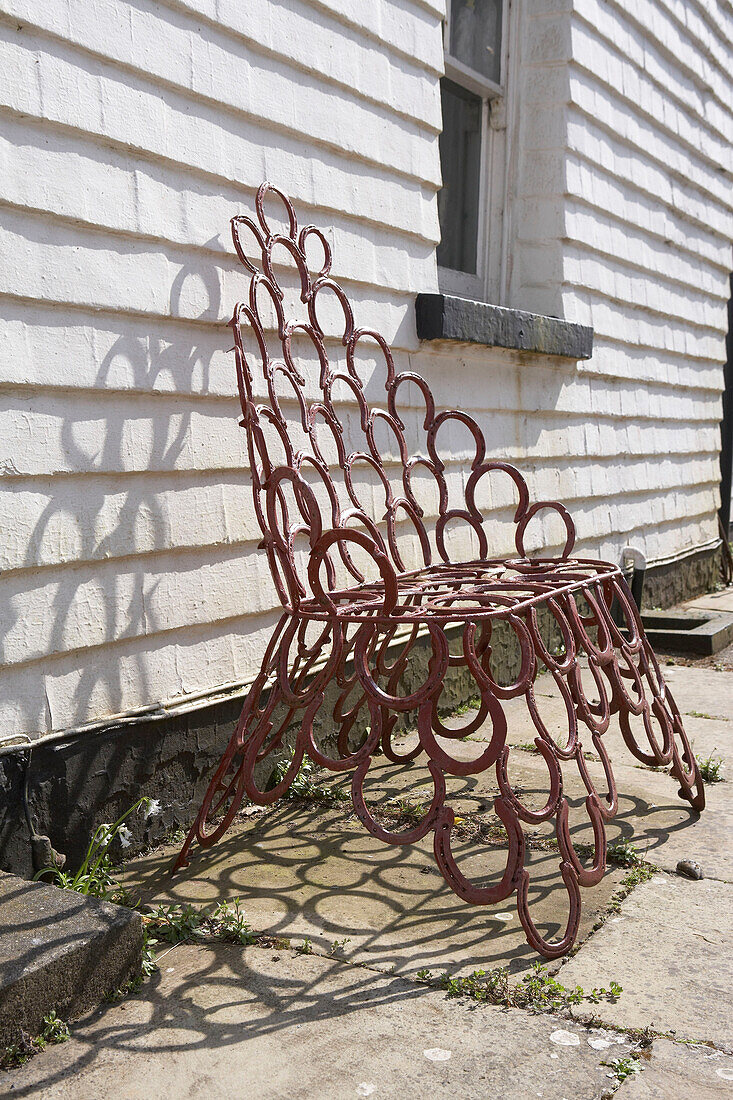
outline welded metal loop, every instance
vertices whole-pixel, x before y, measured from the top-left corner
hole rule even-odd
[[[230,826],[244,797],[265,806],[289,792],[305,757],[335,774],[352,771],[351,798],[356,813],[370,833],[388,844],[411,845],[433,832],[435,862],[452,890],[469,903],[490,906],[515,894],[518,914],[530,944],[549,959],[565,954],[577,939],[581,890],[599,882],[606,868],[606,825],[618,810],[618,795],[605,737],[616,716],[628,750],[643,763],[670,768],[683,796],[698,811],[705,805],[702,781],[677,708],[646,638],[638,611],[618,566],[572,556],[575,532],[569,513],[557,500],[531,503],[526,481],[512,465],[487,457],[486,441],[475,419],[463,410],[437,412],[428,382],[410,370],[398,374],[388,342],[373,330],[357,328],[347,295],[332,276],[332,250],[325,233],[313,226],[300,228],[292,204],[280,190],[264,183],[255,197],[255,218],[239,214],[232,221],[233,247],[251,278],[248,299],[233,310],[235,362],[258,524],[284,614],[275,628],[235,729],[176,864],[184,866],[193,842],[209,848]],[[499,792],[492,809],[507,839],[490,850],[502,852],[503,867],[489,884],[471,879],[458,863],[450,785],[494,768]],[[391,762],[404,762],[424,755],[432,786],[429,804],[409,828],[391,827],[367,794],[379,748]],[[532,850],[521,826],[554,823],[559,871],[567,896],[567,926],[552,939],[536,916]],[[517,558],[489,559],[491,540],[477,497],[493,476],[509,477],[516,495],[514,516]],[[522,785],[519,749],[512,746],[507,711],[523,703],[542,766],[534,770],[544,804],[535,809]],[[533,520],[542,523],[549,513],[557,515],[566,528],[563,549],[558,557],[526,557],[524,536]],[[478,710],[459,730],[445,725],[446,675],[458,673],[474,687]],[[452,498],[439,443],[458,432],[469,439],[463,499]],[[492,669],[492,637],[499,622],[514,634],[520,652],[512,683],[500,683]],[[559,734],[545,714],[536,676],[544,668],[563,702]],[[478,546],[474,561],[451,561],[449,533],[457,523]],[[416,388],[426,447],[412,455],[406,437],[417,403],[408,401],[410,386]],[[416,493],[418,478],[427,479],[438,503],[432,530]],[[286,317],[287,268],[305,311],[299,320]],[[294,351],[303,340],[316,362],[318,390]],[[592,832],[591,854],[576,842],[577,813]],[[584,792],[581,809],[569,800],[570,776],[579,775]],[[302,536],[308,547],[305,575],[296,570],[296,542]],[[418,551],[413,569],[399,537],[405,528]],[[346,402],[357,442],[350,448],[341,413]],[[582,741],[587,735],[602,766],[585,758]],[[406,722],[416,727],[416,743],[401,743]],[[472,757],[466,751],[467,735],[482,740]],[[460,644],[451,654],[448,634],[458,631]],[[612,603],[621,610],[621,628],[611,616]],[[383,405],[370,403],[382,383]],[[349,578],[340,588],[340,563]]]

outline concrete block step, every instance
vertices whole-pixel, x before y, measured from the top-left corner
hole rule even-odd
[[[653,648],[661,652],[709,656],[714,655],[733,642],[733,614],[711,610],[693,609],[686,607],[657,612],[653,611],[642,611],[642,620],[647,637]]]
[[[76,1019],[101,1003],[104,998],[140,972],[143,931],[140,915],[125,908],[39,882],[30,882],[0,871],[0,1048],[13,1042],[21,1028],[32,1036],[41,1031],[43,1017],[54,1009],[65,1021]]]

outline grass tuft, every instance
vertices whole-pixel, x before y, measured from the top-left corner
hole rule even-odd
[[[606,1075],[610,1078],[614,1080],[619,1084],[627,1079],[636,1076],[642,1068],[639,1056],[632,1054],[626,1057],[601,1062],[601,1065],[611,1068],[612,1072]]]

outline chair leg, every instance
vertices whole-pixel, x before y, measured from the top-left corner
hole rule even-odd
[[[352,801],[356,814],[370,833],[388,844],[411,844],[433,832],[435,860],[447,883],[460,898],[472,904],[494,904],[516,893],[518,914],[530,946],[549,959],[568,953],[578,935],[582,888],[598,884],[606,870],[606,825],[617,811],[616,787],[603,736],[617,713],[625,742],[636,758],[650,765],[667,765],[680,784],[680,794],[697,809],[704,807],[704,789],[676,704],[664,681],[624,581],[583,591],[591,612],[581,614],[573,596],[547,600],[565,641],[563,656],[550,654],[541,638],[534,607],[519,617],[507,611],[505,620],[518,636],[522,664],[514,684],[500,687],[490,675],[490,632],[466,622],[461,655],[451,654],[443,625],[429,624],[432,653],[425,680],[406,697],[398,692],[417,635],[410,636],[394,661],[386,660],[391,630],[366,622],[349,638],[348,628],[337,623],[311,623],[286,614],[278,624],[235,731],[217,769],[174,868],[186,867],[194,840],[207,849],[228,829],[244,796],[263,805],[285,795],[306,754],[319,765],[333,771],[353,770]],[[493,808],[507,835],[505,866],[493,884],[483,887],[469,881],[459,868],[450,843],[456,820],[447,799],[446,777],[476,775],[495,767],[499,791]],[[364,796],[364,783],[379,742],[390,760],[405,761],[424,751],[434,787],[432,801],[420,823],[402,832],[390,831],[374,818]],[[568,902],[567,926],[555,940],[543,936],[530,912],[530,874],[523,824],[535,825],[553,823]],[[446,748],[444,738],[459,740],[466,732],[447,729],[437,714],[447,667],[465,663],[476,683],[481,704],[470,728],[491,719],[492,737],[476,761],[456,760]],[[548,772],[548,799],[542,810],[529,809],[514,786],[503,701],[523,696],[537,732],[535,744]],[[570,834],[568,801],[563,792],[563,770],[573,762],[587,790],[585,807],[595,840],[592,863],[581,862]],[[543,723],[534,694],[534,683],[541,664],[551,673],[565,702],[568,724],[567,743],[557,743]],[[315,743],[313,726],[331,680],[342,690],[330,712],[339,728],[337,760],[323,755]],[[296,727],[295,752],[284,776],[266,791],[257,786],[254,769],[281,747],[287,730]],[[403,756],[393,748],[392,735],[399,716],[417,710],[419,746]],[[605,770],[607,793],[599,792],[586,764],[578,733],[579,723],[588,731]],[[350,749],[350,732],[364,704],[369,708],[370,731],[358,750]],[[626,637],[610,617],[610,605],[617,594],[628,623]],[[630,721],[641,718],[649,751],[638,744]],[[589,702],[582,679],[592,677],[598,702]],[[662,736],[655,736],[652,719],[657,722]],[[308,630],[321,634],[309,641]]]
[[[417,708],[419,745],[428,757],[427,764],[433,783],[433,795],[422,819],[407,830],[396,832],[383,827],[370,812],[363,791],[371,762],[366,758],[354,772],[352,794],[356,814],[370,833],[386,843],[397,845],[414,843],[433,831],[435,860],[447,884],[458,897],[472,905],[494,905],[516,894],[518,913],[529,944],[546,958],[556,958],[568,952],[577,937],[580,917],[580,885],[592,885],[605,870],[605,843],[599,799],[589,796],[599,858],[593,868],[582,867],[569,840],[566,799],[562,795],[561,753],[548,737],[538,736],[536,743],[548,769],[550,790],[545,808],[535,812],[524,805],[511,780],[510,749],[506,744],[507,723],[502,700],[530,695],[538,664],[528,626],[513,616],[507,616],[518,637],[522,652],[521,669],[514,684],[505,688],[494,682],[489,671],[490,650],[487,636],[471,622],[464,627],[461,654],[450,654],[442,625],[430,626],[433,651],[426,680],[408,699],[399,696],[393,683],[380,690],[366,661],[361,661],[361,683],[371,702],[373,730],[408,707]],[[453,851],[456,820],[453,808],[447,802],[446,777],[475,777],[495,767],[500,791],[493,808],[506,833],[507,843],[501,854],[503,866],[490,884],[480,885],[465,876]],[[568,914],[565,928],[555,940],[543,936],[530,912],[530,871],[525,867],[527,846],[521,823],[536,824],[554,819],[560,852],[560,870],[568,898]],[[448,728],[440,719],[438,709],[448,664],[465,666],[471,672],[481,701],[476,715],[460,730]],[[492,735],[475,761],[452,756],[449,745],[490,720]],[[538,731],[543,730],[540,718],[536,719]],[[361,652],[366,655],[368,646],[362,644]]]
[[[196,817],[171,870],[175,871],[188,866],[190,849],[196,840],[202,848],[209,848],[225,834],[246,795],[257,803],[269,803],[286,792],[302,761],[302,749],[299,756],[297,747],[292,763],[282,780],[265,792],[256,787],[254,777],[255,765],[260,765],[279,748],[294,713],[277,681],[268,686],[279,663],[281,650],[288,628],[289,616],[283,616],[277,624],[266,650],[259,673],[246,696],[238,722],[208,787]],[[273,715],[278,712],[278,721],[273,723]]]
[[[315,744],[313,733],[314,720],[323,703],[325,688],[331,679],[343,678],[343,664],[350,650],[344,630],[337,624],[311,623],[292,615],[283,615],[269,642],[259,673],[246,698],[238,723],[207,790],[199,811],[173,867],[174,871],[187,866],[191,847],[196,840],[202,848],[209,848],[222,837],[231,824],[245,796],[258,805],[270,804],[286,794],[297,774],[306,753],[318,764],[336,771],[355,766],[375,747],[374,735],[358,752],[335,761],[322,756]],[[257,784],[256,771],[281,748],[288,731],[297,729],[293,755],[283,775],[264,789]],[[307,639],[309,625],[315,625],[315,639]]]
[[[672,692],[664,679],[656,656],[646,637],[639,613],[625,579],[614,580],[612,597],[610,589],[599,603],[608,633],[614,645],[615,661],[607,667],[624,742],[634,757],[650,767],[669,767],[670,773],[679,783],[679,796],[690,803],[697,812],[703,811],[705,804],[704,784]],[[615,596],[626,623],[625,638],[610,615],[610,601]],[[644,742],[640,745],[632,728],[633,718],[638,719],[643,727]],[[655,733],[655,721],[660,734]]]

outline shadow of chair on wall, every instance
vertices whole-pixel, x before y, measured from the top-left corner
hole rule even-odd
[[[155,321],[125,319],[125,327],[101,361],[90,393],[79,393],[83,404],[95,403],[91,416],[103,425],[102,445],[86,449],[82,442],[84,417],[67,416],[61,427],[61,442],[70,476],[56,475],[56,491],[49,499],[30,534],[24,569],[37,569],[39,549],[61,524],[73,533],[73,558],[52,569],[61,578],[47,604],[46,655],[39,661],[51,681],[57,675],[76,678],[70,705],[60,720],[53,715],[52,684],[45,689],[46,714],[41,714],[30,692],[19,701],[25,726],[32,733],[84,724],[100,711],[100,701],[109,715],[131,707],[124,679],[135,676],[135,702],[153,703],[169,692],[156,679],[155,648],[170,643],[166,622],[150,605],[151,586],[145,575],[156,556],[172,546],[167,519],[158,497],[162,485],[178,483],[172,474],[192,470],[191,462],[181,463],[189,444],[193,402],[185,398],[209,392],[211,360],[218,350],[231,346],[231,335],[221,317],[220,272],[214,262],[182,265],[175,276],[169,293],[169,318],[156,329]],[[111,793],[125,757],[124,738],[102,769],[89,768],[91,779]],[[88,647],[78,644],[80,590],[89,585],[89,605],[82,611],[89,616],[91,641]],[[117,400],[146,426],[147,455],[140,454],[140,436],[130,430],[129,416],[118,415],[114,407]],[[81,790],[64,791],[72,816],[78,808]],[[15,613],[11,602],[3,621],[9,630]],[[79,829],[88,840],[90,821],[80,817]],[[186,300],[191,296],[199,304],[193,319]],[[145,546],[137,551],[135,534],[142,531]],[[73,621],[76,634],[69,645],[68,629]],[[198,325],[201,339],[190,338]],[[170,415],[171,402],[176,403],[175,418]],[[52,408],[54,398],[51,392],[46,399]],[[110,508],[110,497],[121,498]]]

